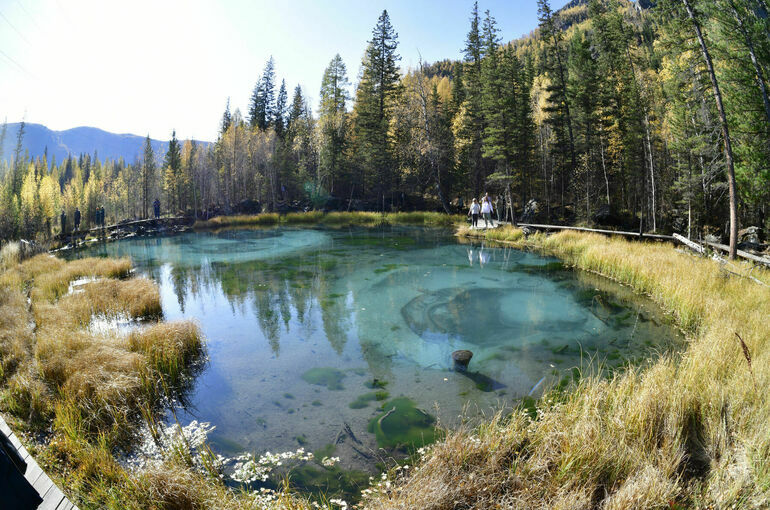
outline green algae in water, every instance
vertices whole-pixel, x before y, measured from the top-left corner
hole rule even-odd
[[[321,460],[325,457],[331,457],[335,453],[336,449],[336,445],[332,443],[325,444],[325,446],[314,451],[313,454],[314,459]]]
[[[344,470],[338,466],[322,467],[308,463],[292,469],[289,477],[292,488],[299,492],[307,492],[321,495],[325,498],[341,498],[350,501],[358,495],[361,490],[369,486],[369,472],[354,470]]]
[[[352,409],[359,409],[367,407],[371,402],[376,401],[380,401],[385,400],[389,397],[389,393],[386,391],[379,391],[375,392],[371,392],[363,394],[358,397],[352,402],[348,405]]]
[[[405,264],[385,264],[383,267],[374,269],[375,274],[376,273],[382,273],[394,270],[400,267],[404,267],[407,265]]]
[[[377,379],[376,378],[371,380],[364,383],[365,386],[371,389],[379,388],[381,389],[386,387],[388,383],[388,382],[383,380]]]
[[[341,382],[345,377],[345,374],[340,370],[328,367],[316,367],[309,370],[302,374],[302,379],[308,383],[321,386],[325,386],[330,390],[338,391],[343,389]]]
[[[367,430],[375,435],[379,448],[392,448],[419,446],[431,443],[437,439],[438,434],[434,426],[436,420],[433,416],[418,408],[412,400],[406,397],[399,397],[388,402],[382,407],[383,412],[373,418],[370,422]]]

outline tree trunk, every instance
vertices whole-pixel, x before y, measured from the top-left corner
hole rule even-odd
[[[600,135],[600,150],[602,166],[605,182],[606,188],[606,192],[607,204],[609,208],[611,206],[610,201],[610,191],[608,178],[605,161],[603,146],[603,140]]]
[[[651,186],[652,210],[652,231],[656,232],[656,205],[655,182],[653,155],[651,145],[649,124],[648,115],[649,114],[645,113],[645,126],[647,147],[649,158]]]
[[[696,33],[711,81],[719,115],[722,130],[727,170],[730,206],[730,232],[729,257],[732,261],[736,258],[738,225],[736,187],[731,141],[729,133],[729,129],[720,90],[710,55],[703,36],[700,25],[689,0],[682,0]]]

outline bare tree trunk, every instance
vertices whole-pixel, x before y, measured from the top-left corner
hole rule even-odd
[[[649,114],[645,113],[645,126],[647,146],[649,156],[650,176],[651,180],[652,210],[652,231],[656,232],[656,205],[655,182],[653,155],[651,145],[649,124],[648,115]]]
[[[600,135],[600,150],[602,166],[605,181],[606,189],[606,193],[607,205],[611,207],[610,200],[610,191],[608,178],[605,161],[603,146],[603,140]]]
[[[730,206],[730,232],[729,257],[732,261],[736,258],[738,225],[736,187],[731,141],[729,133],[729,129],[720,91],[710,55],[703,36],[700,25],[689,0],[682,0],[695,30],[710,77],[720,119],[722,130],[727,170]]]

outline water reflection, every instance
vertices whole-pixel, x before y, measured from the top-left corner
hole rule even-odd
[[[515,404],[545,377],[556,383],[591,356],[611,367],[641,360],[676,336],[659,310],[627,289],[595,276],[565,270],[559,261],[508,248],[460,244],[445,230],[388,227],[377,229],[297,229],[241,230],[184,234],[172,237],[126,240],[93,248],[89,254],[130,255],[139,269],[159,282],[165,318],[193,318],[199,322],[209,342],[210,363],[196,381],[187,415],[217,425],[212,442],[223,454],[288,450],[296,448],[335,450],[345,467],[372,468],[378,441],[369,424],[389,406],[387,399],[410,398],[418,415],[429,412],[450,426],[470,401],[472,414]],[[461,348],[474,351],[468,373],[451,372],[450,353]],[[352,431],[360,443],[339,441],[340,429]]]

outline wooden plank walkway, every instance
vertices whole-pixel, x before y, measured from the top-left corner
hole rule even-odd
[[[666,235],[632,232],[609,230],[567,226],[551,225],[540,224],[518,223],[518,227],[528,227],[540,230],[569,230],[599,233],[607,235],[618,235],[628,237],[645,239],[654,239],[670,241],[674,241],[675,240],[673,236]]]
[[[0,414],[0,429],[7,436],[18,452],[27,464],[27,468],[24,477],[37,492],[43,500],[37,508],[40,510],[77,510],[76,506],[68,500],[64,493],[58,488],[32,457],[16,435],[7,424]]]

